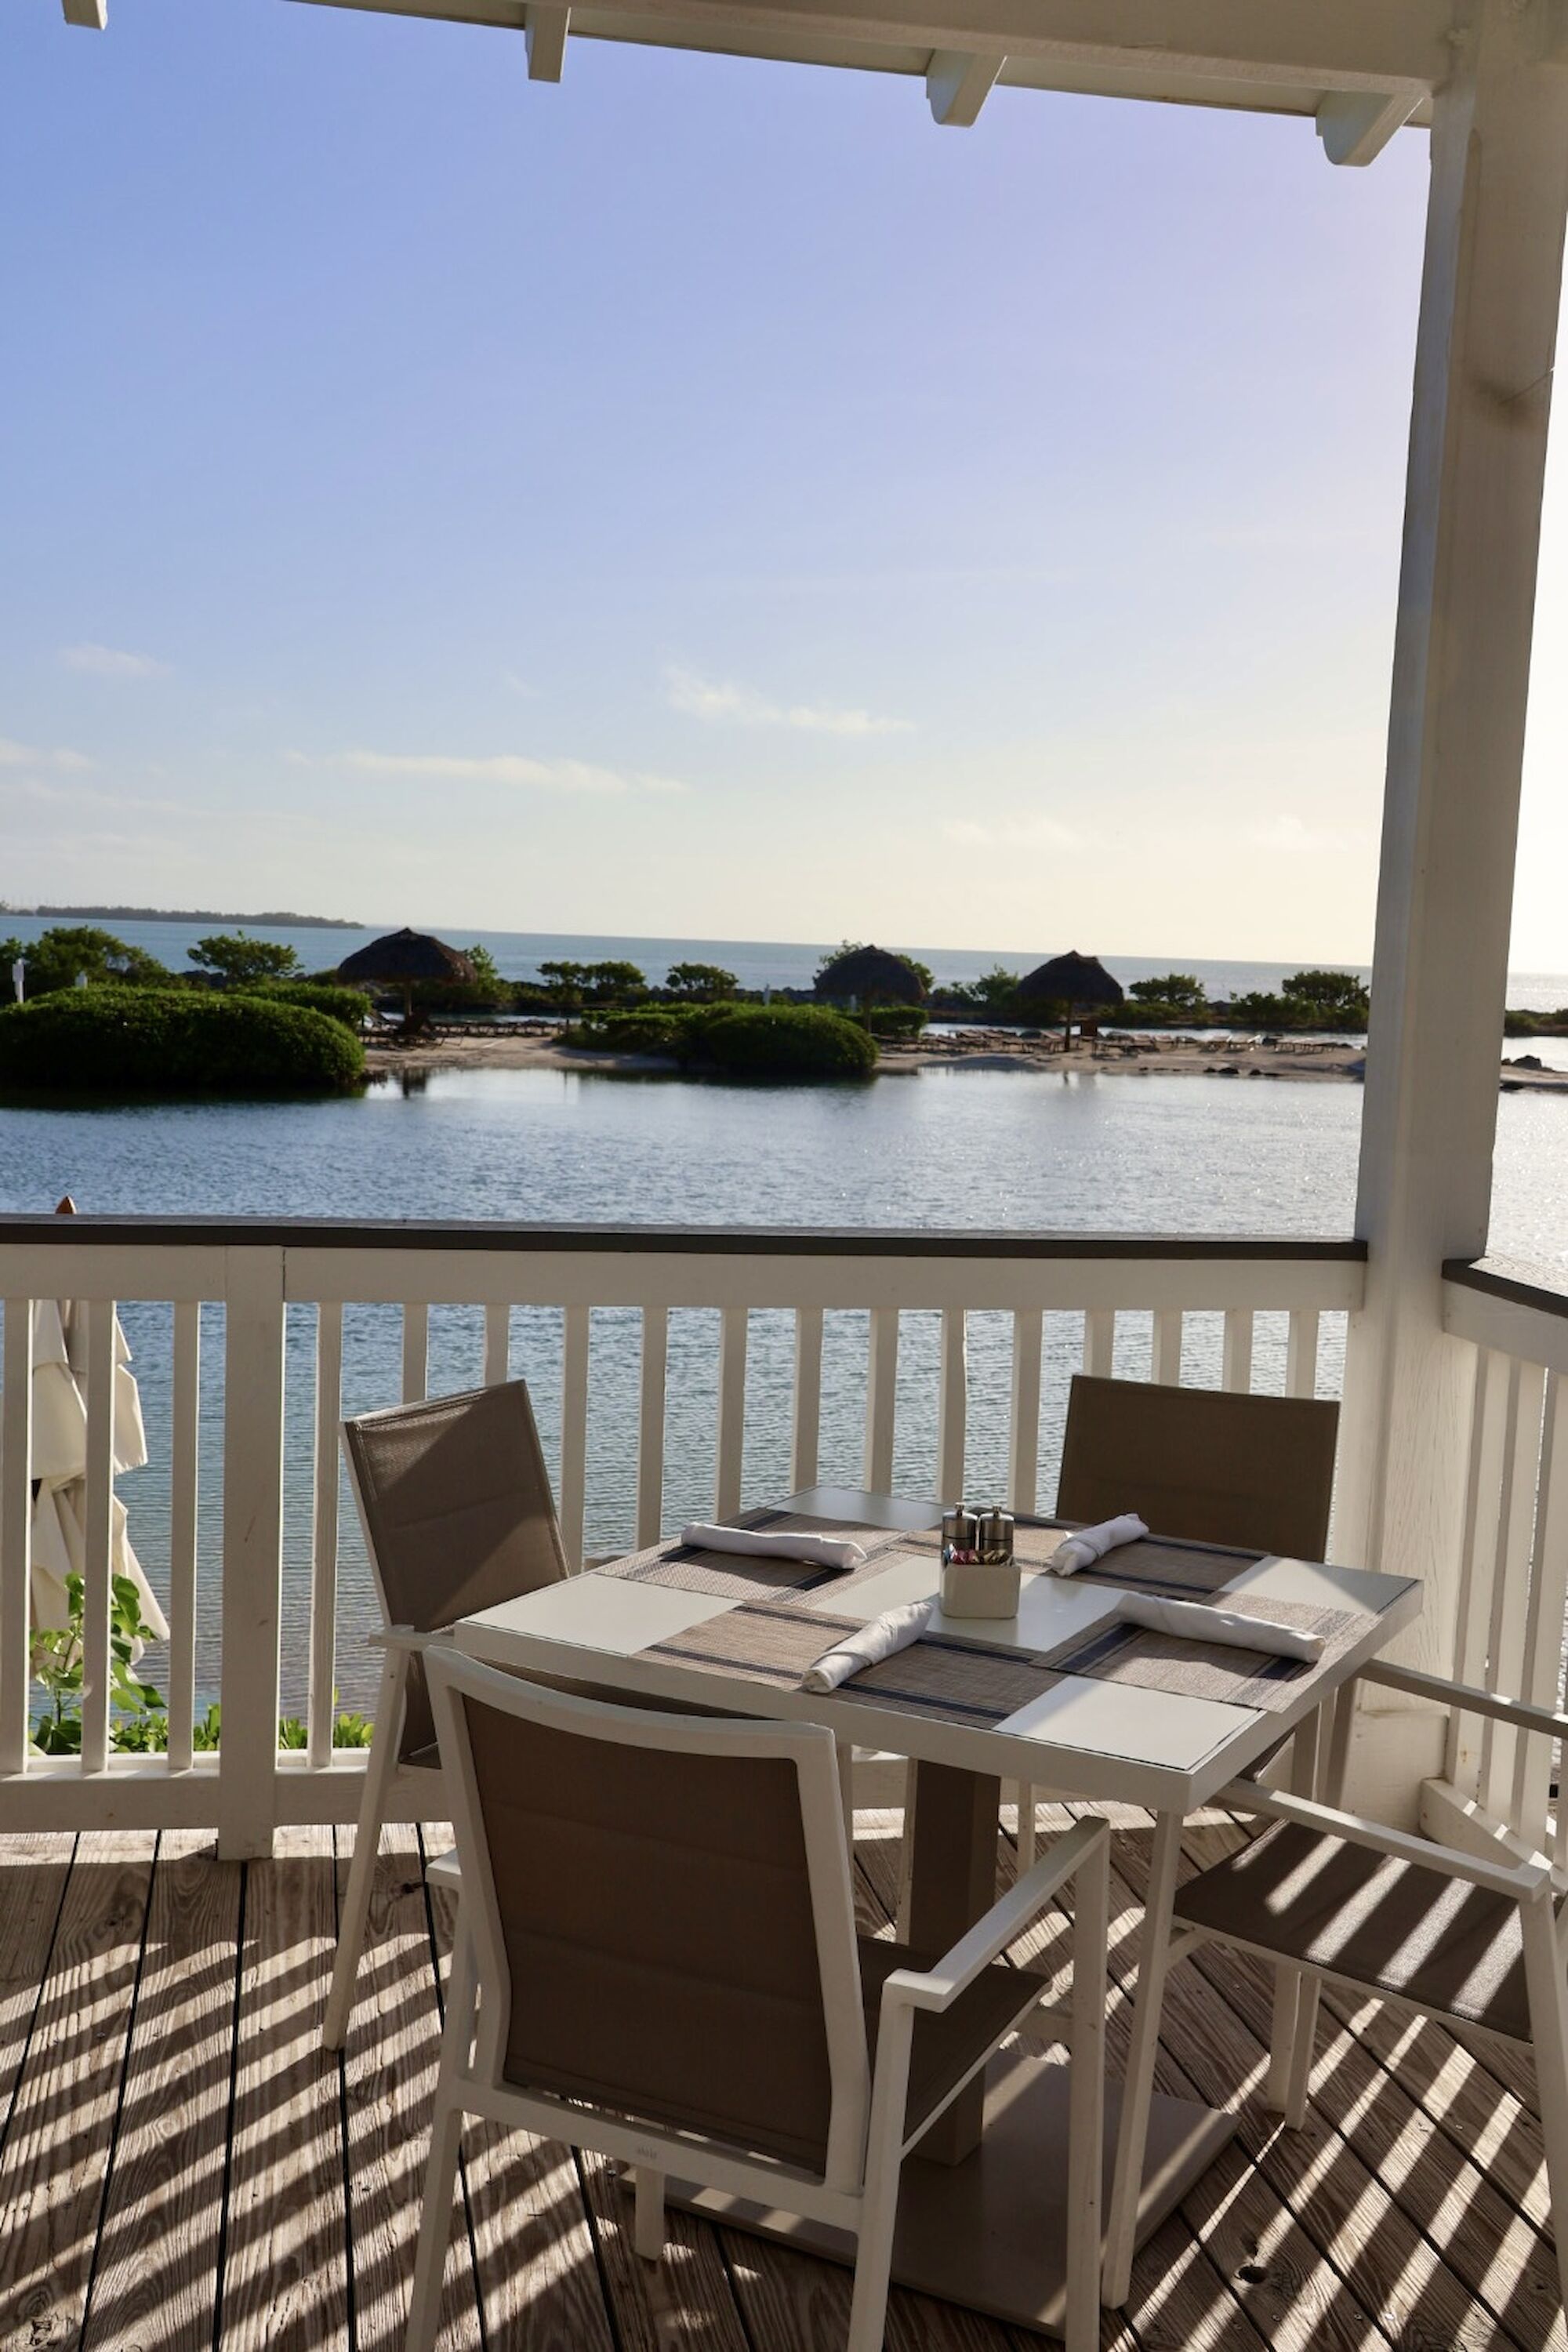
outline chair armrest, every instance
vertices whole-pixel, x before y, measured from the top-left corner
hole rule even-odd
[[[416,1655],[434,1645],[451,1646],[452,1637],[450,1628],[444,1628],[425,1632],[405,1624],[374,1629],[364,1637],[370,1645],[384,1650]]]
[[[1552,1873],[1546,1863],[1524,1863],[1509,1869],[1485,1859],[1303,1798],[1247,1781],[1237,1781],[1221,1790],[1214,1801],[1242,1812],[1265,1814],[1417,1865],[1437,1868],[1448,1875],[1517,1900],[1532,1900],[1550,1891]]]
[[[1063,1836],[928,1970],[900,1969],[888,1976],[882,1991],[884,2006],[892,1999],[921,2011],[945,2011],[973,1981],[1013,1943],[1058,1890],[1109,1838],[1109,1825],[1098,1816],[1086,1816]]]
[[[1568,1715],[1540,1707],[1516,1698],[1500,1696],[1388,1662],[1374,1660],[1359,1670],[1363,1680],[1502,1720],[1528,1732],[1568,1741]]]

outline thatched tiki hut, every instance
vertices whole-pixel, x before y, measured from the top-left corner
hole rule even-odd
[[[867,1008],[878,1003],[919,1006],[925,1000],[926,989],[921,977],[906,959],[872,944],[847,949],[825,965],[814,980],[814,994],[821,1001],[843,1004],[851,999]]]
[[[375,940],[347,957],[338,967],[338,978],[343,982],[402,987],[405,1028],[413,1025],[413,987],[424,982],[470,982],[476,977],[470,957],[433,936],[405,928]]]
[[[1047,961],[1023,978],[1016,994],[1020,1004],[1061,1010],[1064,1024],[1064,1051],[1069,1047],[1074,1016],[1121,1006],[1124,1000],[1124,990],[1097,958],[1085,957],[1074,950]]]

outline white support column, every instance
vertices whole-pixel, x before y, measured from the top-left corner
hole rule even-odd
[[[218,1799],[218,1850],[226,1860],[270,1855],[276,1816],[281,1584],[285,1341],[282,1250],[239,1246],[226,1253],[225,1335],[221,1738]]]
[[[1371,1246],[1366,1297],[1349,1333],[1337,1525],[1341,1557],[1424,1580],[1426,1608],[1404,1649],[1441,1671],[1453,1652],[1464,1517],[1464,1470],[1474,1353],[1442,1334],[1441,1263],[1480,1252],[1486,1242],[1549,404],[1568,202],[1568,75],[1542,60],[1553,19],[1547,0],[1479,0],[1447,86],[1437,94],[1394,676],[1357,1225]],[[1357,1804],[1413,1818],[1419,1779],[1440,1769],[1442,1727],[1363,1712],[1354,1769]]]

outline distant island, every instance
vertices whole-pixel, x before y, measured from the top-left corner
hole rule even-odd
[[[40,904],[31,907],[14,907],[0,901],[0,913],[43,917],[110,918],[144,921],[203,922],[307,929],[362,929],[369,927],[352,919],[321,917],[284,910],[270,910],[248,915],[211,909],[180,909],[117,905],[68,905]]]

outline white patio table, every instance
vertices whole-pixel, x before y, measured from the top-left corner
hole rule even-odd
[[[457,1645],[493,1664],[720,1710],[818,1721],[851,1744],[908,1755],[917,1765],[907,1939],[919,1949],[945,1950],[994,1899],[1000,1781],[1011,1778],[1067,1799],[1139,1805],[1155,1815],[1143,1951],[1162,1956],[1140,1979],[1126,2083],[1108,2087],[1109,2273],[1121,2239],[1141,2243],[1231,2137],[1232,2116],[1152,2091],[1163,1972],[1184,1820],[1323,1706],[1420,1609],[1414,1580],[1150,1538],[1069,1580],[1037,1572],[1060,1531],[1044,1520],[1019,1524],[1022,1599],[1013,1621],[932,1620],[925,1638],[827,1695],[802,1691],[799,1677],[847,1626],[938,1591],[940,1505],[818,1486],[736,1522],[855,1535],[869,1557],[850,1573],[661,1543],[458,1622]],[[893,2276],[915,2288],[1029,2327],[1060,2332],[1068,2067],[1007,2049],[940,2120],[905,2166]],[[1210,1599],[1324,1634],[1324,1656],[1312,1665],[1141,1633],[1112,1617],[1122,1590]],[[692,2207],[847,2260],[853,2247],[799,2218],[694,2191]]]

